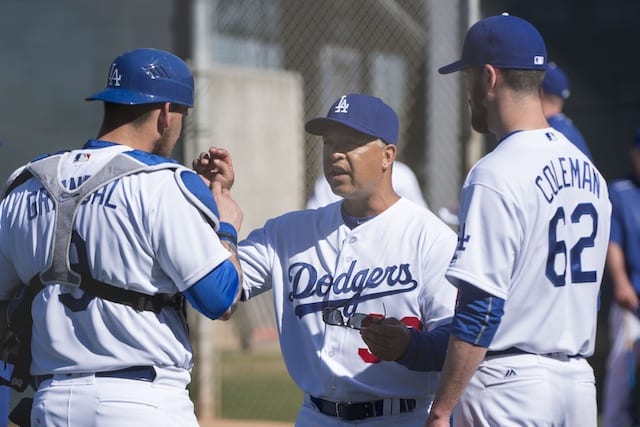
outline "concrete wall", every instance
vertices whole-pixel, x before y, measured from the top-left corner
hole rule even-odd
[[[114,0],[107,3],[81,0],[65,0],[47,1],[1,0],[0,5],[0,100],[0,141],[4,143],[0,149],[0,180],[4,181],[12,170],[39,154],[81,146],[87,139],[95,137],[101,122],[102,104],[85,102],[83,98],[104,87],[109,65],[114,57],[127,50],[140,47],[151,47],[173,51],[175,35],[174,26],[175,4],[173,0]]]
[[[217,66],[200,76],[209,81],[196,89],[210,103],[205,107],[209,112],[209,122],[206,127],[205,138],[187,138],[185,142],[185,158],[188,164],[195,155],[211,146],[223,147],[229,150],[232,156],[236,177],[232,195],[244,210],[244,220],[240,236],[244,236],[253,229],[263,225],[266,219],[294,209],[303,208],[304,182],[304,129],[302,80],[297,73]]]

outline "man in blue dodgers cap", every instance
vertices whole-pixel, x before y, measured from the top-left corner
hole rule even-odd
[[[570,91],[569,80],[565,72],[553,62],[549,62],[546,70],[544,79],[542,83],[542,104],[543,112],[549,124],[564,135],[592,160],[592,155],[581,133],[569,117],[563,113],[565,102],[570,96]]]
[[[443,277],[456,243],[455,233],[428,210],[398,195],[392,187],[392,170],[397,151],[399,120],[394,110],[381,99],[370,95],[351,93],[338,97],[325,116],[307,121],[305,131],[322,137],[324,175],[332,189],[342,199],[323,207],[290,212],[270,220],[239,243],[238,251],[243,271],[244,299],[272,289],[281,349],[289,374],[305,395],[296,422],[296,426],[422,426],[430,405],[446,350],[448,328],[455,300],[455,290]],[[419,363],[423,372],[411,372]],[[214,165],[224,173],[233,170]],[[374,315],[385,320],[372,323]],[[234,182],[228,175],[222,182]],[[215,158],[217,151],[208,153]]]
[[[2,356],[16,362],[11,385],[32,384],[35,389],[33,404],[18,405],[24,418],[19,424],[55,426],[198,426],[198,422],[186,387],[190,382],[193,357],[183,305],[184,298],[197,310],[211,319],[228,318],[239,296],[241,276],[235,253],[242,212],[218,182],[209,187],[191,170],[168,158],[181,132],[183,119],[193,102],[193,75],[184,61],[169,52],[155,49],[134,49],[115,58],[108,69],[106,87],[87,99],[104,101],[103,122],[96,139],[90,139],[82,148],[37,158],[24,166],[3,194],[0,203],[0,324]],[[11,321],[7,323],[7,301],[14,295],[22,296],[10,304]],[[4,345],[18,342],[17,351]]]
[[[640,208],[640,128],[637,128],[633,145],[630,149],[631,171],[626,177],[612,181],[609,187],[610,197],[613,207],[611,233],[607,261],[607,266],[611,279],[613,301],[612,299],[609,316],[609,340],[611,345],[607,361],[603,400],[603,426],[608,427],[629,425],[630,420],[634,426],[640,421],[640,403],[633,394],[634,371],[637,372],[640,358],[640,223],[637,219]],[[640,387],[636,381],[635,388]]]
[[[540,89],[546,66],[546,49],[542,36],[530,23],[520,18],[504,14],[486,18],[473,25],[466,34],[461,59],[440,69],[440,74],[463,71],[466,79],[473,128],[479,132],[494,134],[498,145],[471,169],[461,190],[458,245],[446,274],[447,279],[458,288],[458,298],[440,384],[426,426],[431,427],[448,427],[452,416],[454,426],[597,426],[596,391],[593,370],[586,359],[594,350],[599,288],[602,279],[609,235],[611,209],[605,180],[588,158],[562,134],[549,126],[542,111]]]

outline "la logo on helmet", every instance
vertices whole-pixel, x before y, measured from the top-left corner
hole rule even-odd
[[[120,85],[120,81],[122,77],[118,70],[118,69],[115,63],[111,65],[111,69],[109,73],[108,82],[108,86],[114,86],[119,87]]]

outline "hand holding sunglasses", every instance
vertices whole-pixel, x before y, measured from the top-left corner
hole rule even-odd
[[[386,316],[386,309],[383,303],[383,309],[384,313],[381,318],[379,315],[371,314],[355,313],[347,317],[344,316],[340,310],[343,307],[324,307],[322,313],[323,321],[327,324],[333,326],[341,326],[359,330],[365,329],[377,319],[384,319]]]
[[[386,361],[394,361],[400,359],[408,349],[410,340],[410,332],[408,327],[399,320],[391,317],[383,319],[379,321],[371,322],[367,328],[363,328],[360,332],[363,341],[367,344],[369,351],[380,359]]]

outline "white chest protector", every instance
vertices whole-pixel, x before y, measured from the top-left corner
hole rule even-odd
[[[0,203],[0,299],[6,300],[20,284],[29,283],[34,276],[47,285],[33,299],[32,374],[105,371],[138,365],[166,366],[190,370],[193,360],[186,321],[182,312],[165,305],[230,257],[214,233],[219,224],[215,204],[209,191],[198,176],[188,169],[167,159],[96,140],[82,149],[34,161],[26,166],[24,175],[16,174],[16,180]],[[95,285],[85,292],[86,282]],[[139,302],[127,304],[127,299]]]

